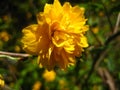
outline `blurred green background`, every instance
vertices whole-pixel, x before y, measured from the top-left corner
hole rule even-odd
[[[0,75],[2,75],[4,82],[5,80],[5,85],[4,87],[0,87],[0,90],[120,90],[120,23],[120,1],[118,0],[59,0],[62,4],[67,1],[71,3],[74,7],[74,5],[78,5],[85,8],[85,16],[88,20],[87,23],[90,27],[89,31],[88,31],[86,36],[88,37],[89,46],[85,51],[81,57],[77,58],[76,57],[77,62],[78,63],[74,66],[69,67],[66,71],[61,70],[57,67],[54,71],[48,72],[43,68],[39,68],[36,62],[37,57],[36,56],[32,56],[23,60],[15,61],[7,57],[0,57]],[[26,53],[22,50],[22,46],[20,40],[22,36],[22,34],[21,30],[25,27],[31,24],[36,23],[36,15],[38,12],[42,12],[46,3],[53,3],[53,0],[4,0],[0,2],[0,51],[4,51],[18,53]]]

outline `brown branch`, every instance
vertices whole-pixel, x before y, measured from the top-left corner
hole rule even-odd
[[[91,68],[85,80],[85,82],[83,86],[87,85],[88,81],[93,73],[94,71],[95,69],[96,71],[101,62],[105,57],[107,55],[108,49],[107,51],[108,47],[108,46],[110,43],[111,42],[117,37],[120,36],[120,32],[118,32],[114,34],[108,38],[103,46],[103,48],[94,58],[94,60]]]
[[[117,21],[113,32],[114,34],[117,33],[119,27],[120,19],[120,13],[118,13]]]
[[[31,55],[27,54],[15,53],[8,52],[0,51],[0,55],[7,55],[15,57],[29,57]]]
[[[107,50],[107,45],[117,37],[120,35],[120,31],[119,33],[118,30],[120,19],[120,14],[119,12],[116,24],[114,31],[112,25],[112,24],[109,18],[107,10],[104,4],[105,3],[102,3],[106,12],[106,15],[108,19],[108,21],[112,30],[113,30],[112,33],[113,31],[113,35],[109,36],[110,37],[106,40],[104,46],[102,43],[95,34],[91,31],[91,32],[96,39],[99,43],[101,46],[102,44],[104,48],[103,49],[103,50],[98,53],[98,56],[97,54],[95,58],[94,56],[94,60],[91,68],[85,80],[85,83],[82,85],[85,86],[87,84],[89,79],[94,71],[95,69],[96,71],[99,65],[106,55],[108,51]]]
[[[103,50],[99,53],[98,52],[98,56],[97,54],[95,58],[94,56],[94,62],[93,60],[92,66],[88,74],[85,79],[85,83],[82,85],[85,86],[89,83],[88,82],[94,71],[95,69],[96,71],[99,65],[106,55],[107,53],[107,48],[106,48]]]
[[[120,31],[116,33],[111,36],[106,40],[105,45],[106,46],[117,37],[120,36]]]
[[[109,86],[109,90],[117,90],[116,87],[115,82],[112,76],[106,68],[100,68],[100,66],[97,70],[98,74],[100,75],[103,80],[103,82]]]
[[[94,70],[97,70],[100,64],[107,54],[108,53],[108,49],[107,49],[101,53],[103,54],[101,55],[100,56],[96,62],[94,66]]]

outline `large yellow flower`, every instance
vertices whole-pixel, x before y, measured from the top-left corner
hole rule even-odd
[[[69,2],[64,3],[63,7],[59,2],[58,0],[54,0],[54,3],[52,4],[46,4],[44,8],[44,12],[40,12],[37,16],[37,20],[38,24],[31,25],[23,29],[24,37],[23,35],[22,41],[24,50],[31,54],[39,55],[38,56],[38,61],[39,65],[41,65],[50,69],[55,68],[53,67],[58,66],[63,69],[64,69],[69,65],[73,65],[75,62],[75,58],[76,56],[80,56],[82,51],[83,51],[83,48],[88,47],[88,45],[86,37],[84,35],[85,33],[88,29],[88,25],[85,25],[86,21],[85,17],[84,16],[84,8],[79,8],[81,7],[77,6],[72,7]]]

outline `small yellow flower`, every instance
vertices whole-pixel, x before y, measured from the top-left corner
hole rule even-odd
[[[43,84],[39,81],[36,81],[33,86],[32,90],[40,90],[40,89],[42,85]]]
[[[99,14],[99,16],[104,17],[102,16],[106,16],[105,15],[103,11],[100,11]]]
[[[44,74],[43,72],[43,77],[47,82],[51,82],[51,81],[55,80],[56,74],[52,69],[51,71],[45,70]]]
[[[0,75],[0,88],[4,87],[5,83],[1,74]]]
[[[99,27],[93,27],[92,29],[93,33],[97,34],[99,31]]]
[[[8,15],[4,15],[2,19],[5,21],[8,21],[10,17]]]
[[[14,49],[16,52],[20,52],[21,49],[19,45],[16,45],[14,48]]]
[[[1,31],[3,32],[0,32],[0,39],[6,42],[10,39],[10,35],[5,31]]]
[[[60,79],[59,82],[60,90],[65,90],[67,86],[67,82],[63,79]]]
[[[75,62],[75,58],[76,56],[80,56],[82,51],[85,51],[82,49],[88,47],[88,45],[86,37],[84,35],[85,33],[88,29],[88,25],[85,25],[86,21],[85,17],[84,16],[84,9],[77,6],[72,7],[69,2],[64,3],[63,7],[58,0],[54,0],[54,3],[52,4],[46,4],[44,8],[44,12],[42,12],[38,13],[37,18],[38,24],[34,24],[27,27],[23,29],[23,33],[24,35],[22,39],[23,47],[24,50],[29,53],[38,55],[38,62],[40,66],[43,66],[49,68],[47,69],[52,69],[56,66],[58,66],[63,69],[67,69],[65,68],[69,65],[73,65]]]

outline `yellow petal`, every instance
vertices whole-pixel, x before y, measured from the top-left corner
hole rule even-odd
[[[24,35],[21,41],[23,44],[23,49],[29,53],[34,54],[38,53],[37,46],[38,41],[37,43],[36,38],[36,37],[35,33],[37,29],[37,26],[39,25],[31,25],[23,29],[23,31],[22,31]]]
[[[54,0],[54,4],[53,2],[54,9],[58,10],[58,11],[62,9],[62,7],[59,1],[60,0]]]
[[[47,53],[49,48],[50,43],[49,34],[49,27],[45,22],[43,25],[39,25],[37,29],[36,36],[38,42],[38,46],[37,46],[39,51],[43,53]]]
[[[45,4],[44,10],[44,14],[45,14],[49,13],[52,8],[52,5],[50,4]]]
[[[81,42],[80,40],[80,46],[83,47],[88,47],[87,38],[83,36],[83,37],[80,38]]]
[[[65,2],[67,3],[64,3],[63,8],[63,10],[68,12],[68,10],[69,12],[71,8],[72,8],[69,2]]]
[[[74,13],[78,13],[79,15],[83,15],[85,10],[84,8],[78,6],[74,6],[72,9],[72,10]]]
[[[41,12],[37,14],[37,20],[38,24],[43,24],[45,22],[45,18],[43,14],[43,12],[42,14]]]
[[[53,5],[47,4],[46,5],[44,9],[45,13],[44,11],[44,14],[46,18],[45,18],[48,24],[50,24],[60,19],[61,15],[60,15],[62,11],[62,7],[59,1],[60,0],[54,0],[54,1]]]
[[[65,42],[66,41],[56,41],[53,37],[52,40],[53,44],[57,47],[61,47],[64,46]]]

